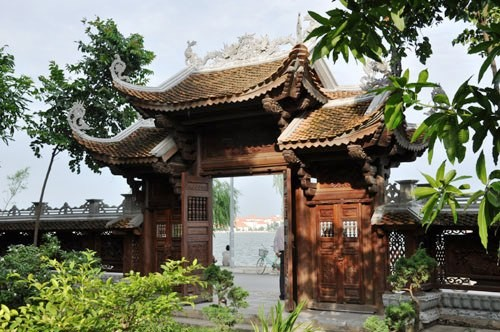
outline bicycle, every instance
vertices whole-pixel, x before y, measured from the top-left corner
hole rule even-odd
[[[271,260],[268,256],[269,250],[262,246],[264,248],[259,248],[259,259],[257,260],[256,267],[256,272],[259,274],[264,274],[265,270],[269,264],[272,268],[272,271],[275,272],[275,271],[279,271],[280,267],[280,263],[279,258],[278,256],[275,256],[274,260]]]

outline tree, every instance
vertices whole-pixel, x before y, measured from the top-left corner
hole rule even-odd
[[[230,223],[230,200],[231,188],[229,183],[227,182],[215,179],[213,181],[213,220],[214,228],[219,229],[223,229],[229,227]],[[232,193],[233,191],[234,209],[236,213],[238,210],[237,200],[240,193],[237,189],[233,188]]]
[[[130,82],[136,84],[143,84],[147,82],[147,78],[152,72],[144,67],[151,63],[154,58],[154,54],[144,49],[143,37],[137,34],[133,34],[128,37],[122,35],[114,21],[110,19],[102,20],[98,16],[94,21],[81,20],[85,27],[85,32],[89,39],[88,42],[81,41],[77,42],[79,50],[82,54],[82,59],[78,63],[66,65],[64,70],[54,62],[49,63],[49,77],[39,76],[42,85],[39,90],[41,99],[49,108],[35,112],[34,116],[36,121],[26,128],[28,133],[32,139],[30,145],[36,156],[40,157],[41,150],[47,145],[53,147],[48,167],[43,184],[37,209],[35,226],[34,243],[37,244],[39,218],[45,190],[52,166],[56,156],[63,151],[67,151],[70,157],[69,166],[72,171],[80,172],[80,165],[83,160],[92,171],[99,172],[99,167],[95,162],[73,138],[71,129],[67,119],[67,113],[75,102],[84,101],[87,111],[85,121],[92,127],[86,133],[98,137],[108,137],[119,132],[136,120],[137,114],[122,95],[113,87],[111,74],[109,69],[117,53],[127,65],[125,72]]]
[[[5,52],[5,46],[0,47],[0,139],[6,144],[13,139],[14,132],[20,128],[20,119],[26,122],[30,122],[30,114],[28,111],[29,98],[35,94],[35,91],[32,79],[25,75],[17,76],[14,75],[15,61],[15,57]]]
[[[496,166],[500,149],[500,94],[499,87],[500,77],[495,60],[500,53],[500,10],[493,1],[443,0],[404,1],[398,0],[382,1],[340,0],[343,7],[328,11],[326,17],[310,11],[311,16],[321,24],[307,38],[320,37],[313,51],[313,60],[328,55],[336,62],[340,55],[348,62],[350,55],[364,64],[367,58],[382,62],[384,58],[390,57],[391,74],[387,78],[387,85],[373,91],[377,93],[390,92],[385,108],[385,122],[388,129],[393,131],[405,121],[405,112],[430,110],[427,117],[414,133],[412,141],[422,138],[429,142],[428,159],[432,163],[435,142],[443,143],[448,161],[452,164],[462,162],[471,152],[467,150],[467,143],[472,142],[472,152],[479,154],[476,166],[476,176],[485,187],[472,193],[467,206],[479,199],[478,227],[482,244],[486,248],[489,228],[500,221],[500,170],[486,170],[484,141],[491,139],[491,156]],[[483,57],[484,61],[478,72],[478,83],[482,80],[489,67],[492,73],[492,81],[484,87],[472,85],[469,79],[460,86],[451,98],[436,84],[428,81],[429,71],[423,70],[418,76],[417,82],[410,82],[409,70],[402,71],[401,62],[409,50],[414,51],[423,65],[432,53],[432,46],[428,37],[424,35],[425,28],[429,28],[446,20],[454,22],[465,22],[472,25],[474,29],[465,29],[452,43],[463,43],[468,46],[468,52]],[[433,222],[445,204],[449,205],[456,221],[458,204],[457,197],[465,195],[470,186],[466,183],[456,187],[452,182],[467,179],[452,169],[446,173],[443,163],[438,169],[436,177],[424,174],[430,186],[416,190],[417,199],[428,199],[423,208],[424,224],[428,225]],[[433,89],[432,105],[420,101],[419,94],[429,88]]]
[[[4,209],[6,211],[9,205],[18,193],[19,193],[27,188],[26,182],[29,176],[29,166],[24,168],[17,171],[12,175],[7,176],[8,186],[7,184],[8,190],[4,190],[9,195],[4,200],[5,204]]]

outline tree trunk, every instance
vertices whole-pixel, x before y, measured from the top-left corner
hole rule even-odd
[[[34,234],[33,245],[38,247],[39,243],[39,235],[40,221],[43,203],[43,199],[46,187],[48,180],[52,167],[55,157],[60,151],[59,146],[55,146],[52,151],[52,152],[48,168],[45,177],[42,187],[38,203],[35,210],[35,217]]]

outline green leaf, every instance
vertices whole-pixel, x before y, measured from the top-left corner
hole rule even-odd
[[[486,185],[487,181],[488,181],[487,176],[485,159],[483,151],[481,151],[480,155],[476,163],[476,173],[479,180],[485,185]]]
[[[495,170],[490,173],[489,178],[490,180],[495,179],[500,179],[500,170]]]
[[[439,188],[440,187],[438,183],[433,177],[427,174],[423,173],[421,173],[426,179],[429,184],[433,187],[435,188]]]
[[[440,181],[443,180],[445,168],[445,162],[444,160],[438,168],[436,172],[436,181]]]
[[[431,223],[435,217],[435,214],[433,213],[435,206],[438,201],[439,197],[440,197],[438,193],[432,195],[422,208],[422,210],[424,213],[422,220],[423,223]]]
[[[414,194],[417,200],[425,199],[426,198],[436,193],[437,192],[436,189],[435,189],[431,187],[418,187],[414,189]]]
[[[458,219],[458,217],[456,209],[457,201],[454,199],[448,198],[448,203],[447,201],[449,208],[450,206],[452,217],[453,215],[453,220],[455,224],[457,223]]]
[[[484,74],[496,57],[500,52],[492,52],[490,51],[488,55],[482,65],[479,71],[478,77],[478,81],[479,83],[482,79]]]
[[[405,28],[405,24],[404,19],[399,15],[403,12],[402,11],[401,9],[398,13],[392,12],[391,13],[391,18],[394,23],[394,24],[399,31],[403,31]]]
[[[486,209],[486,201],[487,200],[483,199],[480,204],[478,214],[478,219],[479,235],[483,246],[486,250],[488,243],[488,223],[487,221],[485,207]]]
[[[428,76],[429,76],[428,71],[427,69],[423,70],[419,73],[418,79],[418,83],[423,83],[427,82]]]
[[[322,25],[325,26],[330,26],[330,21],[322,16],[313,11],[308,11],[308,13],[311,17]]]
[[[448,97],[444,94],[436,94],[433,98],[433,100],[435,103],[448,105],[449,107],[450,103]]]

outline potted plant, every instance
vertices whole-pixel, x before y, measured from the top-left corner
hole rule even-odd
[[[408,258],[404,257],[399,258],[396,262],[392,273],[388,279],[389,282],[395,291],[403,291],[408,293],[415,310],[415,326],[419,329],[420,323],[421,302],[416,294],[422,290],[422,286],[429,281],[437,264],[435,260],[427,254],[425,248],[418,248],[414,254]]]

